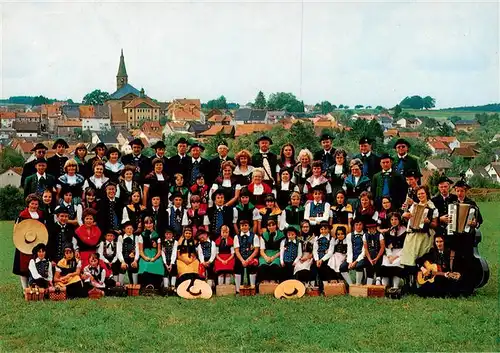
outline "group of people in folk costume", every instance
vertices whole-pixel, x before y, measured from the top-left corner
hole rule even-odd
[[[185,279],[205,279],[210,285],[235,283],[237,293],[243,282],[252,284],[296,278],[307,285],[322,287],[329,280],[343,280],[348,284],[381,284],[397,288],[405,284],[412,290],[429,295],[471,294],[474,288],[468,270],[474,244],[470,235],[447,236],[449,203],[465,203],[477,206],[467,195],[468,186],[463,180],[453,184],[456,194],[451,194],[452,183],[445,175],[439,179],[439,194],[431,198],[428,187],[422,183],[417,159],[409,154],[410,143],[402,138],[395,143],[396,157],[374,154],[370,138],[360,138],[359,153],[349,160],[345,150],[333,147],[333,137],[325,133],[320,139],[322,149],[313,154],[307,148],[296,152],[292,143],[283,144],[279,157],[269,150],[273,140],[263,135],[256,142],[259,151],[253,155],[247,150],[235,151],[234,158],[229,157],[228,144],[220,143],[217,149],[218,155],[209,160],[201,156],[205,147],[182,138],[175,143],[177,153],[169,158],[165,154],[165,144],[161,140],[152,146],[156,153],[150,159],[142,154],[144,146],[140,139],[131,140],[132,153],[122,156],[118,149],[99,143],[92,150],[96,156],[87,160],[87,145],[78,144],[72,159],[64,154],[69,145],[60,138],[53,144],[54,155],[46,160],[47,147],[39,142],[33,149],[35,158],[24,166],[22,182],[27,205],[16,220],[36,219],[45,225],[49,234],[48,243],[36,245],[31,256],[16,249],[13,274],[19,275],[23,286],[67,285],[69,297],[84,296],[90,287],[104,288],[127,282],[171,289]],[[444,273],[455,270],[463,274],[458,286],[445,276],[417,290],[415,280],[418,270],[426,273],[425,260],[438,264]],[[417,205],[425,206],[427,214],[420,227],[409,227]],[[469,226],[474,230],[482,224],[479,209]]]

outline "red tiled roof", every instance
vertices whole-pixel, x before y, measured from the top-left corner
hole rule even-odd
[[[214,136],[219,133],[220,133],[227,136],[229,135],[233,135],[234,133],[234,128],[233,126],[225,125],[214,125],[207,130],[199,134],[201,136]]]
[[[80,105],[79,108],[80,114],[80,118],[91,118],[95,116],[95,113],[94,106],[90,105]]]
[[[443,150],[450,151],[450,149],[448,145],[441,141],[431,141],[433,142],[429,142],[429,146],[430,145],[436,150]]]
[[[207,120],[210,122],[229,122],[232,120],[231,116],[225,115],[214,115]]]
[[[17,117],[20,118],[38,118],[42,115],[40,113],[36,112],[19,112],[21,113],[17,113]]]
[[[15,119],[16,117],[16,113],[14,112],[0,112],[0,119]]]
[[[128,103],[125,107],[126,108],[135,108],[141,104],[143,103],[151,107],[152,108],[160,108],[160,106],[153,101],[153,100],[148,97],[136,97]]]
[[[15,147],[19,147],[22,151],[24,153],[30,153],[32,148],[36,145],[32,142],[21,142]]]
[[[471,147],[458,147],[454,149],[453,150],[451,154],[451,155],[458,156],[466,157],[471,158],[475,158],[477,155],[478,154],[476,150],[475,150]]]
[[[241,124],[236,126],[235,131],[235,137],[236,137],[249,134],[256,132],[262,132],[271,130],[273,126],[269,124],[259,123],[255,123],[253,124]]]
[[[421,136],[420,132],[416,132],[413,131],[409,132],[399,132],[399,136],[402,138],[419,138]]]
[[[67,119],[69,120],[62,120],[58,122],[58,127],[73,127],[77,128],[77,127],[81,128],[82,126],[82,122],[79,120],[71,120]]]

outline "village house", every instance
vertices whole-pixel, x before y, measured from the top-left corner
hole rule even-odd
[[[421,133],[417,131],[399,131],[398,136],[401,138],[409,139],[408,138],[414,139],[418,139],[421,137]]]
[[[435,140],[427,142],[427,145],[432,152],[433,155],[446,154],[450,154],[451,150],[447,144],[441,141],[438,141]]]
[[[85,114],[80,113],[81,117],[82,125],[82,130],[96,131],[97,132],[109,130],[111,129],[111,121],[109,107],[105,105],[96,105],[92,106],[85,106],[91,108],[86,109]]]
[[[159,122],[160,112],[159,114],[160,106],[154,102],[151,98],[147,97],[143,89],[140,90],[140,96],[133,99],[124,107],[124,111],[127,116],[127,127],[130,129],[139,125],[139,122],[143,120],[155,121]]]
[[[82,129],[82,121],[78,119],[77,120],[71,119],[66,119],[58,122],[56,129],[56,134],[58,137],[67,138],[72,138],[76,136],[76,132],[75,129]]]
[[[437,171],[441,174],[445,174],[452,168],[452,164],[448,159],[444,159],[440,158],[441,159],[431,159],[424,161],[424,165],[427,170],[433,171]]]
[[[212,126],[231,125],[232,125],[233,120],[231,116],[229,115],[223,115],[215,114],[217,115],[212,115],[211,117],[207,119],[207,122],[211,124]]]
[[[454,149],[453,150],[450,155],[451,156],[461,157],[465,159],[466,160],[471,160],[475,158],[476,158],[479,153],[479,151],[469,146],[465,147],[458,147]]]
[[[39,123],[37,122],[21,122],[15,121],[13,125],[14,130],[15,129],[17,138],[18,137],[25,138],[34,139],[38,138],[39,134]]]
[[[463,131],[468,133],[473,131],[480,127],[479,123],[475,120],[461,120],[455,122],[455,128],[457,132]]]
[[[186,122],[167,122],[167,123],[164,127],[162,132],[164,136],[168,136],[175,133],[190,134],[187,129],[191,126]]]
[[[396,123],[399,127],[403,128],[414,129],[418,128],[422,123],[422,121],[418,118],[408,117],[406,118],[402,118],[396,121]]]
[[[199,137],[202,132],[206,131],[210,128],[210,124],[202,123],[194,121],[188,123],[189,126],[187,131],[193,134],[195,138]]]
[[[209,128],[209,129],[205,131],[200,133],[199,135],[201,138],[205,138],[214,136],[218,134],[226,138],[233,138],[235,133],[235,127],[230,125],[214,125]]]
[[[267,121],[272,124],[274,124],[278,122],[279,120],[283,119],[286,115],[286,111],[284,110],[280,110],[278,111],[267,111],[266,116],[266,121]]]
[[[487,172],[489,176],[494,182],[499,183],[500,183],[500,163],[496,162],[495,162],[488,164],[485,168],[486,174]]]
[[[468,168],[466,172],[465,171],[465,175],[468,180],[474,176],[478,176],[483,178],[490,179],[490,177],[489,175],[484,168],[480,167],[476,167],[478,168]]]
[[[235,128],[235,133],[234,138],[244,135],[251,134],[255,132],[259,132],[264,133],[267,131],[271,130],[273,126],[269,124],[259,123],[256,123],[252,124],[238,124]]]
[[[0,112],[0,127],[3,128],[12,128],[14,122],[16,118],[16,113],[14,112]]]
[[[168,108],[167,115],[172,121],[177,122],[190,122],[195,121],[203,123],[205,122],[205,116],[201,109],[201,103],[200,99],[188,99],[185,98],[181,99],[174,99],[170,104]]]
[[[247,108],[241,108],[235,111],[235,118],[236,124],[268,124],[267,115],[267,111],[263,110]]]
[[[461,147],[460,142],[456,137],[452,136],[432,136],[427,139],[428,142],[432,142],[437,141],[441,142],[445,144],[449,147],[450,151],[457,147]]]
[[[119,148],[119,144],[115,135],[110,133],[111,132],[100,132],[102,133],[93,132],[92,135],[92,146],[94,146],[101,142],[105,144],[105,145],[109,147],[113,146],[114,147]]]
[[[0,188],[2,188],[11,185],[9,186],[19,187],[19,186],[21,182],[21,177],[23,168],[21,167],[14,167],[5,171],[4,173],[0,174]]]
[[[376,118],[377,121],[381,126],[384,130],[387,129],[389,129],[393,127],[393,119],[390,115],[386,114],[378,114]]]

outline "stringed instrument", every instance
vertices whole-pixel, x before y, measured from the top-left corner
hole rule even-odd
[[[436,276],[440,276],[448,278],[453,280],[457,280],[457,281],[461,278],[461,274],[457,272],[442,272],[440,266],[433,264],[428,261],[425,261],[424,266],[428,271],[427,274],[424,275],[422,271],[419,271],[417,275],[417,281],[420,286],[426,283],[434,283]]]

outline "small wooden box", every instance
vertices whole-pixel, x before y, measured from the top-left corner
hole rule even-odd
[[[26,301],[43,301],[45,298],[45,294],[46,292],[44,288],[34,288],[28,287],[30,288],[25,288],[24,292],[24,296]]]
[[[236,285],[229,285],[223,284],[225,285],[217,285],[216,288],[216,295],[219,296],[234,296],[236,291],[235,286]]]
[[[367,285],[367,296],[370,297],[385,297],[385,286],[381,285]]]
[[[62,301],[67,299],[66,292],[66,287],[50,287],[49,290],[49,299],[53,301]]]
[[[320,296],[321,293],[319,287],[307,287],[306,290],[306,295],[308,296],[317,297],[315,296]]]
[[[259,285],[259,294],[266,295],[274,295],[275,289],[277,288],[278,284],[276,283],[262,283],[260,284]]]
[[[349,286],[349,294],[350,296],[359,297],[367,297],[368,295],[368,290],[367,286],[361,285],[354,285],[354,284]]]
[[[88,293],[89,298],[92,299],[99,299],[103,297],[104,295],[104,291],[101,290],[96,288],[92,288]]]
[[[327,296],[338,296],[345,295],[346,293],[346,288],[345,283],[341,282],[337,282],[339,283],[328,283],[324,285],[324,295]]]
[[[127,295],[130,296],[139,296],[141,285],[139,284],[129,284],[125,286],[127,290]]]
[[[256,294],[256,287],[251,285],[244,285],[240,287],[240,293],[239,291],[240,296],[255,296]]]

